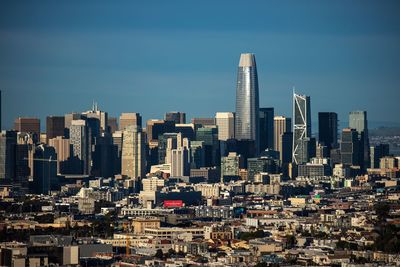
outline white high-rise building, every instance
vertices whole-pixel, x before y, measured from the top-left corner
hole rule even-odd
[[[145,144],[145,136],[141,129],[134,126],[127,126],[123,132],[122,153],[122,159],[121,174],[129,177],[134,179],[145,176],[146,161]]]
[[[232,112],[217,112],[215,117],[217,128],[218,126],[218,140],[224,141],[235,138],[235,114]]]
[[[182,135],[179,133],[176,140],[176,148],[172,149],[171,149],[170,153],[171,167],[171,176],[173,177],[177,177],[188,176],[190,173],[190,143],[188,139],[189,138],[182,138]]]
[[[294,133],[293,138],[293,151],[292,158],[294,163],[299,164],[306,162],[308,158],[307,151],[304,146],[305,142],[311,138],[311,118],[310,97],[308,96],[295,94],[294,92],[293,97],[293,129]]]
[[[88,129],[87,124],[85,120],[72,120],[70,128],[70,142],[72,146],[73,152],[73,156],[80,160],[82,165],[81,164],[82,169],[78,171],[82,174],[90,174],[90,165],[91,153],[90,146],[91,140]]]

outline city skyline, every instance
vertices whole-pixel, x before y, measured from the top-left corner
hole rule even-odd
[[[291,89],[293,85],[303,93],[313,98],[312,121],[317,121],[317,111],[336,111],[341,122],[347,121],[348,113],[354,110],[367,110],[371,121],[385,121],[400,124],[398,120],[399,107],[397,103],[399,78],[398,74],[400,54],[397,49],[400,19],[396,15],[399,8],[398,2],[387,2],[380,4],[372,2],[347,4],[343,2],[324,4],[310,1],[309,9],[300,4],[255,2],[254,14],[242,15],[255,23],[235,21],[242,8],[234,1],[228,6],[218,2],[212,11],[198,4],[194,9],[182,2],[177,1],[168,5],[126,4],[124,8],[105,3],[99,4],[88,17],[90,10],[89,6],[61,3],[60,7],[48,2],[39,7],[32,3],[20,5],[10,2],[2,2],[0,31],[4,37],[0,43],[2,61],[0,67],[1,88],[3,92],[3,128],[10,128],[16,117],[35,116],[44,121],[45,115],[61,115],[74,111],[85,110],[95,98],[102,110],[107,110],[112,117],[118,117],[121,112],[140,112],[145,121],[152,118],[161,118],[166,111],[179,110],[186,112],[188,117],[209,117],[220,111],[233,111],[237,57],[239,53],[251,52],[257,55],[260,95],[260,107],[274,107],[277,114],[289,117],[291,113]],[[188,12],[176,13],[175,7],[181,7]],[[171,20],[165,14],[175,14],[175,19]],[[224,20],[219,19],[219,13],[225,13]],[[274,11],[285,11],[279,15],[274,15]],[[373,99],[385,99],[377,104]],[[28,9],[30,16],[22,16]],[[204,110],[204,103],[208,103],[208,108]],[[340,109],[336,109],[337,103],[341,103]],[[74,23],[67,18],[75,17]],[[150,17],[142,16],[138,10]],[[157,105],[147,105],[153,101]]]
[[[148,1],[18,1],[4,0],[0,5],[0,266],[143,266],[267,267],[272,266],[400,266],[400,62],[400,2],[368,0],[344,1],[291,0],[217,1],[154,0]]]

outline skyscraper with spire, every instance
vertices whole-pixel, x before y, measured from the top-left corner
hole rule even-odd
[[[257,148],[257,152],[259,151],[258,147],[259,143],[259,96],[258,79],[255,54],[245,53],[240,55],[240,60],[238,68],[236,96],[236,110],[235,133],[236,140],[254,140]]]
[[[292,159],[295,164],[299,164],[307,162],[309,158],[309,147],[312,141],[311,136],[311,118],[310,97],[308,96],[296,94],[293,90],[293,132],[294,130],[293,139],[293,152]]]

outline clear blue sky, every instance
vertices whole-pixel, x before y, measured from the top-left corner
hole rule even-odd
[[[3,91],[3,128],[10,128],[16,116],[36,116],[41,118],[43,127],[45,115],[57,115],[89,109],[93,100],[97,101],[101,109],[109,112],[111,116],[118,116],[122,112],[141,112],[145,119],[162,117],[166,111],[177,110],[187,112],[189,118],[212,116],[218,111],[234,111],[236,72],[240,52],[256,53],[259,77],[261,107],[274,106],[277,114],[291,115],[291,88],[295,85],[298,92],[310,95],[314,122],[318,111],[337,111],[341,121],[347,121],[347,115],[350,110],[366,109],[370,120],[400,122],[400,1],[125,1],[0,1],[0,87]]]

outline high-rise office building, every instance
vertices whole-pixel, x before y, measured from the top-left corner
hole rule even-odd
[[[319,138],[319,142],[327,148],[327,155],[329,158],[330,154],[330,150],[333,148],[337,148],[338,144],[337,142],[338,136],[337,137],[338,125],[338,120],[337,113],[333,112],[319,112],[318,114]]]
[[[161,135],[160,134],[158,141],[158,159],[157,164],[163,164],[170,163],[171,150],[176,148],[176,142],[178,134],[179,133],[165,133]]]
[[[119,130],[123,131],[126,127],[131,126],[142,128],[142,118],[140,114],[138,113],[123,113],[120,115],[119,124]]]
[[[294,92],[293,97],[293,119],[294,117],[293,125],[293,129],[294,133],[293,138],[293,154],[292,159],[295,164],[307,163],[302,160],[309,158],[309,156],[304,154],[307,152],[301,149],[305,147],[303,141],[311,137],[311,116],[310,97],[308,96],[295,94]]]
[[[64,136],[65,132],[64,127],[65,129],[65,117],[63,116],[48,116],[46,119],[46,137],[47,141],[46,141],[48,144],[49,139],[56,138],[54,137],[60,136]]]
[[[141,129],[134,126],[127,126],[123,132],[122,153],[122,161],[121,174],[131,178],[136,179],[139,177],[144,177],[146,173],[146,159],[145,140],[145,136]]]
[[[15,120],[14,127],[14,129],[19,132],[27,133],[31,133],[34,134],[34,142],[38,142],[40,137],[40,120],[37,118],[24,118],[20,117]]]
[[[14,131],[1,131],[0,136],[0,180],[4,179],[11,180],[15,178],[15,156],[17,140],[17,133]]]
[[[293,132],[291,130],[291,118],[287,118],[283,116],[275,116],[274,119],[274,150],[279,151],[280,153],[280,158],[282,162],[282,135],[287,132],[289,133]],[[292,145],[289,146],[292,147]]]
[[[109,132],[112,134],[117,131],[118,131],[118,122],[116,117],[110,117],[109,116],[108,121]]]
[[[359,162],[361,169],[364,170],[369,167],[370,162],[369,141],[368,127],[367,118],[367,112],[365,111],[354,111],[349,113],[349,128],[355,129],[357,131],[359,140],[360,141],[359,150],[360,155]]]
[[[380,145],[372,146],[370,148],[370,160],[371,158],[370,168],[379,168],[380,160],[382,158],[390,155],[389,150],[389,144],[378,144]]]
[[[44,194],[48,195],[50,193],[51,187],[57,185],[57,155],[54,148],[43,144],[40,145],[35,148],[34,159],[34,164],[33,187],[35,194]]]
[[[29,166],[29,155],[32,149],[31,145],[27,144],[16,144],[15,157],[15,182],[19,183],[23,183],[27,184],[28,183],[28,179],[31,173],[31,170]]]
[[[170,157],[170,162],[166,162],[171,164],[171,175],[172,177],[176,177],[189,176],[190,172],[190,142],[187,138],[183,138],[181,134],[178,134],[176,140],[176,148],[173,149],[169,152],[171,156]],[[168,141],[172,141],[171,137]]]
[[[74,165],[71,170],[72,173],[83,174],[90,174],[90,162],[91,144],[91,139],[89,135],[89,131],[87,123],[85,120],[72,120],[70,128],[70,142],[72,146],[73,155],[74,159]]]
[[[356,130],[351,128],[346,128],[342,130],[340,149],[341,159],[341,163],[344,164],[350,165],[359,166],[359,143],[358,134]]]
[[[230,152],[227,157],[222,157],[221,160],[221,181],[222,183],[236,177],[239,177],[239,173],[241,168],[243,165],[243,158],[235,152]]]
[[[114,164],[114,171],[116,174],[120,174],[121,172],[122,148],[123,136],[123,132],[121,131],[117,131],[112,134],[113,144],[115,145],[116,149],[116,156]]]
[[[64,115],[64,119],[65,125],[64,123],[65,132],[65,136],[66,138],[70,138],[69,130],[71,126],[72,121],[75,120],[79,120],[83,118],[82,114],[78,113],[69,113]]]
[[[205,155],[204,142],[202,141],[192,141],[190,142],[191,162],[191,169],[198,169],[205,166]]]
[[[254,140],[256,145],[256,151],[258,154],[259,148],[259,94],[257,70],[255,58],[255,54],[241,54],[238,69],[237,80],[236,99],[235,138],[239,140]]]
[[[232,112],[217,112],[215,118],[216,124],[218,128],[218,139],[222,141],[226,141],[226,140],[235,138],[235,114]]]
[[[291,163],[292,161],[292,153],[293,137],[293,133],[291,132],[286,132],[280,135],[279,145],[280,159],[282,163]]]
[[[49,147],[50,146],[54,148],[57,155],[57,173],[62,174],[68,174],[69,172],[69,168],[68,162],[70,159],[72,150],[70,140],[65,138],[61,136],[58,136],[54,138],[48,140]]]
[[[195,132],[194,134],[195,125],[190,123],[188,124],[175,124],[175,133],[181,133],[183,137],[187,138],[190,140],[194,140],[195,138]]]
[[[259,145],[260,151],[264,151],[266,149],[274,149],[274,108],[260,108],[259,111]]]
[[[93,161],[91,174],[97,177],[111,177],[115,174],[114,169],[114,164],[118,155],[118,151],[117,146],[112,143],[112,135],[109,133],[101,133],[99,137],[96,138],[96,141],[92,155],[92,163]]]
[[[218,137],[218,129],[215,125],[214,127],[203,127],[196,130],[196,141],[203,141],[204,143],[205,161],[205,166],[207,167],[218,166],[220,165],[220,149]]]
[[[99,110],[97,103],[93,103],[92,110],[87,111],[82,113],[83,116],[89,119],[89,118],[93,118],[99,120],[101,133],[102,132],[107,132],[108,130],[108,113],[104,111]]]
[[[186,122],[186,113],[182,112],[179,112],[175,111],[173,112],[169,112],[165,114],[165,121],[172,121],[176,123],[174,124],[185,124]]]
[[[31,179],[33,178],[33,173],[34,163],[33,158],[34,160],[35,146],[34,141],[32,135],[28,133],[24,133],[18,132],[17,135],[17,146],[20,145],[24,145],[27,150],[27,155],[23,156],[23,159],[27,162],[29,170],[29,173],[28,178]],[[19,160],[23,160],[21,155],[17,155],[17,157],[20,157]],[[22,165],[26,164],[21,162],[21,166]],[[22,152],[21,149],[20,152]]]
[[[152,119],[147,121],[147,129],[146,134],[147,132],[147,142],[149,143],[153,142],[158,141],[159,135],[161,135],[165,133],[171,133],[175,132],[175,123],[171,121],[159,120]]]
[[[196,125],[195,126],[195,129],[200,128],[206,126],[211,126],[216,125],[215,120],[215,118],[192,118],[192,124]]]
[[[277,172],[277,167],[276,162],[274,159],[266,157],[263,157],[259,158],[249,158],[248,161],[248,168],[247,166],[248,174],[248,180],[250,181],[254,181],[254,176],[259,173],[262,172],[267,172],[271,174],[273,174]]]

